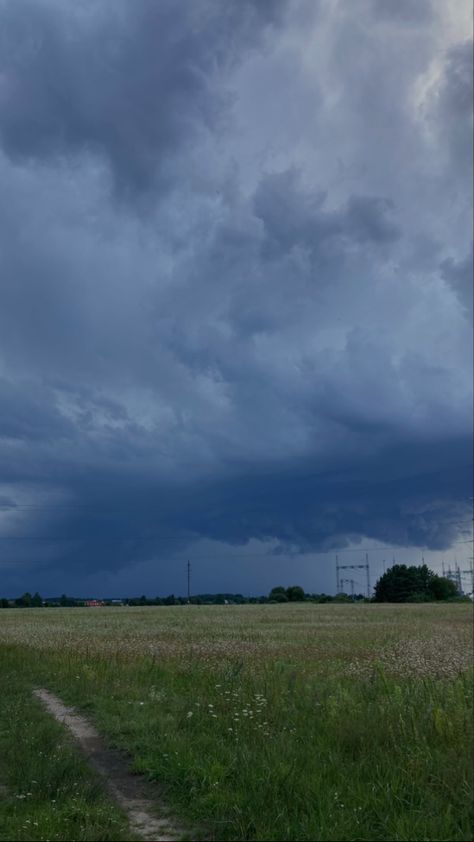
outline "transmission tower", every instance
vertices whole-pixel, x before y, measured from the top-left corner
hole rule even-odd
[[[352,564],[340,565],[338,557],[336,554],[336,566],[337,588],[337,593],[341,593],[342,584],[342,580],[340,576],[340,570],[364,569],[366,573],[367,598],[370,598],[370,573],[368,557],[368,553],[366,553],[366,564]]]
[[[458,564],[456,562],[453,570],[450,565],[446,566],[443,560],[442,565],[443,577],[447,578],[455,584],[459,594],[461,595],[463,593],[462,584],[461,571]],[[470,570],[467,572],[471,572]]]
[[[474,593],[474,574],[473,559],[471,556],[470,561],[470,566],[466,569],[460,570],[461,577],[464,575],[469,576],[470,580],[470,592],[472,596]]]
[[[351,588],[351,598],[354,599],[354,590],[355,580],[351,578],[352,579],[347,579],[343,578],[339,581],[341,582],[341,587],[344,587],[345,584],[349,584]]]

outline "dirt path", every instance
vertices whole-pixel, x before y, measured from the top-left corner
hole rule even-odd
[[[100,735],[87,719],[75,712],[73,708],[66,707],[59,698],[45,689],[37,689],[33,691],[52,715],[72,733],[91,765],[101,776],[110,795],[126,814],[132,831],[138,836],[151,842],[175,842],[180,839],[197,839],[196,834],[192,835],[172,820],[165,805],[161,802],[156,786],[131,773],[124,757],[119,751],[108,749]],[[163,817],[157,818],[153,812],[158,811]]]

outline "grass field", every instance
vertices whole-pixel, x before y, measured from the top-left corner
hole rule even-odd
[[[31,688],[43,685],[87,713],[111,744],[129,750],[136,770],[162,783],[170,806],[190,825],[203,828],[209,839],[225,840],[472,840],[472,607],[468,605],[301,605],[9,610],[0,611],[0,666],[4,690],[0,710],[0,781],[6,789],[0,800],[0,839],[128,839],[122,816],[107,801],[66,737],[31,698]],[[78,802],[89,818],[81,823],[74,812]]]

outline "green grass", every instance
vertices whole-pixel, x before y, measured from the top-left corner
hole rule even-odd
[[[110,741],[132,753],[136,770],[163,783],[168,802],[191,824],[205,826],[216,840],[472,840],[472,671],[466,666],[471,642],[471,606],[272,606],[261,607],[132,609],[8,611],[0,613],[0,639],[22,675],[49,688],[87,712]],[[70,835],[71,839],[96,838]],[[29,647],[24,637],[35,640]]]
[[[28,673],[17,669],[20,665],[16,653],[1,648],[0,653],[1,687],[0,702],[0,840],[13,840],[123,840],[131,838],[124,817],[104,796],[100,785],[61,728],[42,708],[32,696]]]

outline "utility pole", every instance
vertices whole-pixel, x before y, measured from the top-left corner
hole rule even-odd
[[[336,577],[337,583],[336,590],[336,594],[340,592],[340,588],[339,571],[338,555],[336,555]]]
[[[190,587],[191,569],[191,565],[189,559],[187,562],[187,598],[188,604],[190,601]]]

